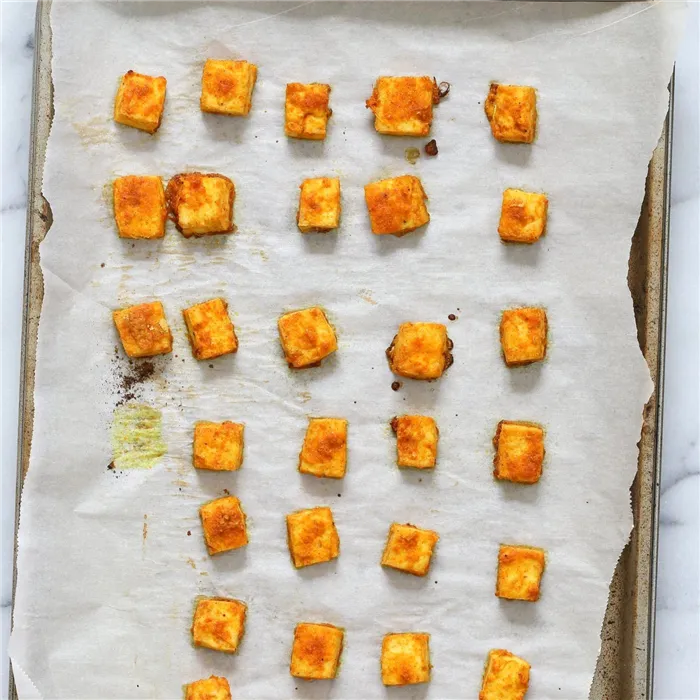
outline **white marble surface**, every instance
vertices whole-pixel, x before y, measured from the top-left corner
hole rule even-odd
[[[655,682],[655,697],[660,700],[700,700],[700,465],[699,461],[700,337],[699,237],[700,227],[700,42],[700,4],[696,1],[691,3],[688,29],[678,57],[674,133],[668,314],[666,357],[660,545],[658,565]],[[6,697],[8,678],[6,649],[9,632],[11,603],[18,389],[22,308],[28,149],[31,102],[35,2],[0,0],[0,73],[2,149],[2,173],[0,183],[1,307],[2,427],[2,560],[2,633],[0,697]]]

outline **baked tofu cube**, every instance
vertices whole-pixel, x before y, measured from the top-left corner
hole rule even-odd
[[[278,329],[285,358],[291,368],[298,369],[319,365],[324,358],[337,350],[337,342],[334,330],[328,321],[323,310],[318,307],[311,307],[306,309],[290,312],[283,315],[278,319]]]
[[[383,640],[381,658],[382,681],[385,686],[400,686],[430,682],[430,675],[429,634],[421,633],[392,633],[385,636]]]
[[[193,353],[196,359],[201,360],[212,359],[227,354],[236,352],[238,348],[238,343],[234,328],[227,311],[228,307],[227,302],[220,298],[215,298],[183,310],[183,316],[186,324]]]
[[[494,476],[498,479],[527,484],[537,483],[541,475],[544,456],[544,432],[542,427],[533,423],[521,422],[499,421],[493,443],[496,450],[494,461]]]
[[[149,239],[162,238],[165,233],[165,223],[167,214],[164,189],[160,176],[137,176],[131,175],[115,179],[113,186],[113,208],[119,236],[123,238],[136,239]]]
[[[540,598],[540,583],[545,564],[545,555],[544,550],[532,547],[509,545],[501,545],[499,549],[496,595],[502,598],[535,602]]]
[[[512,85],[504,85],[492,83],[484,106],[486,115],[490,123],[493,136],[499,141],[517,143],[532,143],[535,135],[537,118],[535,90],[531,87]]]
[[[543,360],[546,354],[547,340],[547,318],[545,310],[541,308],[527,307],[517,309],[505,310],[502,315],[500,326],[500,336],[504,359],[507,366],[519,366]]]
[[[329,106],[330,85],[317,83],[306,84],[296,83],[289,83],[286,87],[285,116],[285,132],[287,136],[301,139],[320,140],[325,139],[328,119],[333,114]]]
[[[327,232],[338,227],[340,219],[341,206],[340,195],[340,180],[336,178],[324,178],[305,179],[300,187],[300,197],[297,218],[298,229],[303,233],[318,232]]]
[[[122,343],[124,350],[129,357],[144,357],[170,353],[172,349],[172,335],[166,319],[162,302],[157,301],[137,305],[114,311],[113,319]]]
[[[235,185],[229,178],[219,174],[204,174],[195,172],[176,175],[169,181],[166,191],[166,197],[171,216],[179,231],[186,237],[228,233],[233,232],[233,207],[235,196]]]
[[[422,469],[435,467],[439,432],[435,421],[432,417],[415,415],[402,415],[394,418],[391,422],[391,426],[397,438],[397,466],[402,467],[410,467]]]
[[[319,477],[341,478],[345,475],[347,459],[347,420],[338,418],[311,418],[307,429],[299,459],[299,471]]]
[[[200,101],[200,108],[204,112],[234,116],[246,116],[251,110],[252,94],[257,75],[257,69],[256,65],[240,60],[220,60],[208,59],[205,63],[202,76],[202,85]]]
[[[193,448],[193,463],[195,468],[200,469],[219,471],[235,471],[241,467],[243,459],[244,431],[244,425],[227,421],[220,423],[201,421],[195,424]]]
[[[290,672],[292,676],[309,680],[333,679],[336,675],[343,644],[344,631],[340,628],[324,623],[300,623],[295,628],[290,667]]]
[[[426,76],[409,76],[405,77],[381,77],[377,79],[372,95],[366,102],[366,106],[375,114],[375,130],[382,134],[402,136],[426,136],[429,132],[433,117],[433,105],[439,102],[439,90],[434,78]]]
[[[416,576],[425,576],[429,570],[433,549],[439,538],[437,533],[431,530],[424,530],[409,524],[392,523],[381,561],[381,564]]]
[[[501,215],[498,230],[502,241],[518,243],[533,243],[541,237],[545,230],[548,205],[547,197],[543,194],[531,193],[516,189],[506,189],[503,194]]]
[[[499,649],[489,651],[483,678],[482,686],[479,696],[479,700],[523,700],[528,689],[530,664],[518,657],[505,650]]]
[[[136,73],[130,69],[122,78],[116,97],[114,109],[114,120],[118,123],[138,129],[153,134],[160,127],[165,100],[167,80],[163,77],[153,77]]]
[[[187,685],[185,693],[185,700],[231,700],[231,695],[229,683],[224,677],[210,676],[209,678],[196,681]]]
[[[209,554],[212,555],[240,548],[248,544],[248,540],[246,524],[246,516],[241,507],[239,499],[233,496],[228,496],[211,501],[201,506],[200,511],[205,541]]]
[[[371,229],[374,234],[381,235],[388,234],[400,237],[428,223],[430,218],[425,202],[427,196],[424,191],[421,182],[417,177],[410,175],[405,175],[371,183],[365,186],[365,199],[370,219]]]
[[[399,330],[386,352],[390,368],[394,373],[409,378],[427,380],[439,378],[452,363],[453,359],[451,354],[452,342],[447,335],[447,329],[443,324],[418,322],[414,323],[409,323],[400,324]]]
[[[232,653],[236,652],[244,633],[247,607],[245,603],[237,600],[222,598],[206,598],[198,601],[195,611],[191,630],[194,645],[218,651]]]
[[[330,508],[326,507],[318,507],[310,509],[303,510],[287,515],[287,529],[289,550],[295,567],[299,568],[332,560],[339,556],[339,539]]]

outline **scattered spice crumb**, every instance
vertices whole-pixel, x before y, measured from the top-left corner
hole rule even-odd
[[[438,90],[439,100],[441,100],[449,94],[451,86],[449,82],[444,81],[439,83]]]
[[[339,498],[343,495],[339,493],[337,495]]]
[[[191,532],[189,529],[187,532],[187,536],[191,536]]]
[[[422,482],[422,478],[419,478],[419,482]]]
[[[115,469],[115,465],[113,461],[107,465],[107,469],[109,470],[113,470]]]
[[[209,368],[214,368],[214,365],[213,364],[209,364]]]
[[[451,313],[451,314],[448,315],[448,319],[451,321],[455,321],[457,319],[456,315]]]
[[[438,149],[437,144],[435,139],[431,139],[424,147],[424,150],[427,155],[432,156],[436,156],[438,153]]]
[[[105,262],[101,263],[100,267],[103,268],[105,267],[105,263],[103,263]]]
[[[394,381],[391,385],[392,390],[394,391],[398,391],[401,387],[401,383],[398,381]]]
[[[224,494],[228,495],[226,496],[230,495],[230,494],[229,490],[225,488],[226,489],[223,489]]]

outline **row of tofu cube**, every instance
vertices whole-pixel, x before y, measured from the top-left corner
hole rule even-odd
[[[412,379],[431,380],[439,378],[453,363],[453,343],[444,324],[425,322],[402,323],[386,352],[390,368],[395,374]],[[277,321],[279,335],[285,358],[291,369],[302,369],[318,366],[324,359],[337,350],[337,339],[335,330],[321,307],[311,307],[282,314]],[[171,353],[173,340],[162,302],[153,301],[113,311],[113,319],[125,352],[130,357],[136,358]],[[238,351],[238,341],[225,299],[215,298],[182,310],[194,357],[199,360],[208,360]],[[546,310],[535,306],[503,310],[500,323],[500,338],[504,360],[507,366],[519,366],[543,360],[546,356],[548,327]]]
[[[449,83],[439,83],[428,76],[384,76],[377,79],[366,105],[375,115],[375,130],[381,134],[424,137],[429,133],[433,118],[433,107],[450,91]],[[253,91],[257,77],[257,66],[244,60],[221,60],[209,59],[204,64],[201,83],[200,108],[204,112],[230,116],[245,117],[251,111]],[[495,139],[506,142],[531,143],[535,136],[537,116],[535,91],[533,87],[491,83],[484,108]],[[140,74],[130,70],[121,79],[114,106],[114,121],[154,134],[160,126],[165,104],[167,79]],[[294,138],[321,140],[326,137],[328,121],[332,114],[330,103],[331,85],[319,83],[290,83],[286,86],[285,109],[285,134]]]
[[[222,174],[192,172],[175,175],[164,189],[160,176],[146,175],[130,175],[117,178],[113,184],[113,209],[118,232],[122,238],[137,239],[163,238],[168,213],[181,233],[186,237],[229,233],[234,231],[234,216],[235,184]],[[363,188],[372,232],[378,235],[388,234],[400,237],[428,223],[431,219],[426,204],[427,196],[419,178],[411,174],[371,182]],[[512,243],[535,243],[545,231],[548,203],[547,195],[510,188],[504,190],[498,231],[502,241]],[[326,233],[339,227],[341,213],[341,194],[340,179],[328,177],[305,179],[301,184],[296,224],[302,233]]]
[[[309,680],[331,680],[336,677],[343,649],[345,630],[329,623],[302,622],[295,626],[289,670],[293,677]],[[431,677],[430,634],[419,632],[387,633],[382,640],[380,659],[381,678],[384,686],[402,686],[428,683]],[[194,617],[192,633],[195,645],[227,651],[235,651],[243,633],[246,613],[246,605],[239,601],[220,599],[204,599],[198,604]],[[488,654],[478,700],[523,700],[529,685],[530,663],[506,650],[493,648]],[[232,700],[230,685],[225,677],[211,676],[186,685],[186,700]],[[225,640],[229,648],[221,649],[220,645]]]

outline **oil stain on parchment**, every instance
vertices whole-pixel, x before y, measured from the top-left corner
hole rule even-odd
[[[115,407],[111,429],[111,440],[113,456],[112,463],[115,469],[151,469],[166,452],[166,447],[161,434],[161,412],[147,405],[136,403],[128,403]]]

